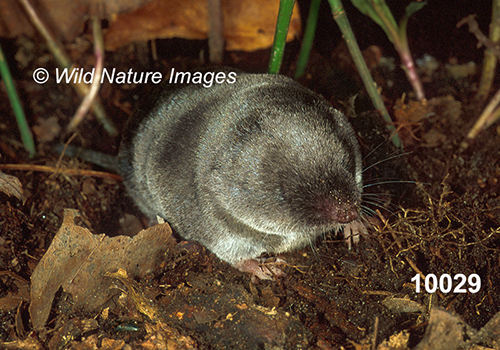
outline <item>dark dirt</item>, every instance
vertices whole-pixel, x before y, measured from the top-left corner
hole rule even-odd
[[[33,332],[28,313],[30,276],[62,224],[64,208],[78,209],[82,216],[81,224],[95,234],[117,235],[143,225],[144,220],[127,197],[121,182],[115,179],[49,173],[25,170],[1,170],[20,179],[27,202],[0,193],[0,342],[22,341],[30,348],[61,349],[69,344],[74,348],[125,348],[127,343],[133,348],[143,348],[258,349],[282,348],[313,349],[358,348],[368,349],[378,318],[377,343],[404,331],[409,333],[408,347],[413,347],[423,338],[431,306],[438,306],[459,315],[471,328],[480,329],[500,311],[500,130],[498,123],[482,133],[465,151],[459,145],[484,106],[474,100],[480,73],[482,49],[477,49],[474,37],[463,28],[458,39],[457,28],[443,24],[439,31],[452,31],[449,41],[426,43],[425,26],[415,26],[429,21],[423,9],[409,26],[410,44],[415,46],[414,56],[420,57],[427,51],[439,58],[439,68],[426,77],[424,86],[428,100],[425,116],[416,123],[397,123],[406,146],[403,153],[388,142],[389,133],[371,106],[352,68],[337,65],[345,54],[336,41],[321,36],[330,24],[324,24],[318,36],[339,49],[326,52],[322,46],[313,52],[307,74],[300,82],[321,93],[350,117],[365,156],[366,216],[371,224],[368,235],[352,250],[332,234],[319,239],[315,247],[285,254],[287,277],[252,284],[249,277],[222,262],[197,244],[182,242],[166,254],[158,268],[145,278],[134,282],[137,292],[151,301],[155,316],[143,311],[130,290],[120,297],[118,292],[98,310],[73,309],[72,296],[60,290],[53,303],[48,322],[43,330]],[[31,47],[33,57],[23,69],[12,59],[10,63],[31,127],[54,115],[61,130],[53,132],[53,140],[37,142],[38,155],[31,161],[22,148],[12,112],[3,86],[0,99],[0,164],[56,165],[58,156],[52,148],[70,137],[64,131],[80,100],[69,86],[49,81],[46,85],[36,85],[31,78],[32,71],[40,66],[55,71],[55,61],[39,42]],[[151,59],[140,56],[132,45],[107,54],[106,66],[124,70],[168,72],[174,66],[178,71],[199,66],[199,51],[206,43],[189,43],[179,40],[158,42],[159,61],[146,68],[137,64]],[[137,101],[147,87],[105,84],[99,93],[107,112],[120,130]],[[418,114],[418,107],[411,107],[412,93],[402,71],[379,65],[373,71],[391,115],[396,113],[398,100],[406,93],[407,115]],[[478,275],[482,285],[476,293],[436,292],[417,291],[413,277],[419,273],[438,276]],[[116,155],[120,139],[108,136],[91,116],[80,127],[73,143],[109,154]],[[269,51],[227,55],[225,64],[252,71],[264,71]],[[474,59],[478,67],[475,73],[461,78],[453,78],[444,65],[453,59],[462,64]],[[282,73],[291,75],[299,45],[293,42],[288,48]],[[61,163],[61,168],[103,169],[66,156]],[[2,43],[4,50],[17,50],[30,40],[25,38]],[[387,55],[393,54],[384,36],[362,41],[382,46]],[[353,114],[347,100],[360,90]],[[429,6],[428,17],[433,18],[444,9]],[[464,289],[474,287],[475,280],[468,280]],[[358,23],[369,20],[354,17],[353,28]],[[51,131],[41,131],[37,137],[47,136]]]

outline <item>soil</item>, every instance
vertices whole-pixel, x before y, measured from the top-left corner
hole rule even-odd
[[[483,49],[476,48],[476,38],[463,28],[459,44],[456,28],[444,25],[439,30],[450,30],[450,42],[432,42],[425,46],[425,25],[409,31],[410,47],[415,46],[414,57],[422,57],[427,51],[436,57],[436,69],[420,68],[427,100],[417,103],[403,72],[396,64],[393,68],[385,59],[376,59],[372,71],[405,149],[393,147],[386,125],[374,110],[342,44],[336,38],[313,50],[307,73],[298,81],[325,96],[334,106],[346,112],[356,131],[364,156],[365,199],[362,210],[370,233],[351,249],[333,233],[319,239],[315,246],[284,254],[286,277],[252,283],[249,276],[234,269],[197,244],[175,236],[177,244],[166,250],[156,268],[139,277],[116,278],[118,288],[98,307],[88,311],[64,288],[57,288],[46,324],[35,330],[30,315],[30,282],[35,268],[46,253],[64,221],[66,207],[80,211],[78,224],[93,233],[111,236],[134,233],[148,224],[127,196],[123,185],[110,171],[66,155],[60,163],[54,145],[68,141],[72,134],[65,130],[80,100],[70,86],[50,81],[44,85],[35,85],[31,73],[40,66],[54,72],[57,65],[42,43],[26,38],[2,42],[3,51],[29,50],[29,57],[13,59],[14,55],[7,55],[29,122],[37,140],[37,155],[31,160],[23,149],[3,85],[0,100],[0,170],[20,180],[25,201],[0,192],[0,341],[9,348],[95,348],[306,349],[367,348],[395,336],[404,338],[402,349],[416,347],[432,323],[432,310],[439,307],[460,318],[472,330],[492,328],[500,308],[500,128],[497,122],[464,147],[460,146],[486,103],[475,100],[480,74]],[[172,67],[179,71],[205,66],[198,58],[207,43],[176,40],[157,41],[159,59],[155,61],[134,44],[106,54],[105,66],[122,71],[161,71],[165,77]],[[103,84],[99,95],[109,117],[120,131],[140,98],[148,93],[147,86],[128,84]],[[120,136],[109,136],[91,114],[79,127],[71,143],[111,155],[117,154]],[[269,49],[251,53],[226,53],[225,65],[249,71],[265,71]],[[382,34],[363,47],[366,53],[379,49],[394,62],[400,61]],[[300,45],[296,42],[289,44],[281,73],[292,76]],[[92,68],[92,46],[85,44],[76,59],[88,69]],[[429,6],[428,15],[421,14],[409,25],[410,29],[445,10]],[[66,173],[64,169],[101,170],[99,177]],[[40,165],[62,169],[58,172],[38,172]],[[27,169],[6,169],[5,164],[28,165]],[[492,346],[495,339],[481,338],[476,342]],[[331,29],[328,22],[320,27],[318,36]],[[361,16],[352,21],[366,26]],[[498,76],[491,91],[498,89]],[[477,66],[470,72],[469,60]],[[348,100],[357,93],[354,103]]]

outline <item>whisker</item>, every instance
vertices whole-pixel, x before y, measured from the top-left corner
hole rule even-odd
[[[320,259],[318,251],[316,247],[315,242],[312,241],[310,237],[308,238],[310,249],[311,247],[312,254],[317,261],[321,260]]]
[[[360,215],[363,220],[366,221],[366,219],[364,219],[364,216],[376,216],[377,214],[378,213],[374,210],[368,207],[362,207],[360,213],[362,215]]]
[[[390,211],[392,213],[389,209],[391,209],[384,205],[378,203],[372,202],[365,202],[368,204],[373,205],[373,206],[381,209]],[[365,206],[363,207],[367,209],[374,210]],[[398,208],[394,206],[392,209],[396,209]]]
[[[377,193],[362,193],[361,197],[364,198],[368,198],[383,199],[386,197],[396,197],[396,195],[392,193],[387,193],[379,192]]]
[[[364,179],[366,180],[362,183],[365,185],[372,184],[376,182],[387,181],[396,181],[394,182],[400,181],[404,181],[397,178],[396,178],[392,176],[386,176],[384,177],[380,176],[376,176],[378,177]],[[413,180],[411,181],[416,181],[414,180]]]
[[[385,144],[386,144],[390,141],[388,140],[386,140],[382,142],[368,153],[368,154],[361,159],[364,161],[369,158],[372,154]]]
[[[407,151],[409,152],[406,152],[390,156],[375,163],[363,169],[362,172],[364,172],[375,166],[376,166],[384,162],[401,157],[412,153],[412,151]]]
[[[397,206],[395,204],[388,201],[384,201],[380,200],[381,201],[365,201],[363,205],[366,203],[371,205],[376,206],[380,208],[388,208],[392,210],[397,208]]]
[[[410,184],[425,184],[430,185],[430,183],[423,183],[418,181],[404,180],[394,180],[392,181],[383,181],[370,184],[363,185],[363,188],[366,188],[379,185],[392,184],[405,184],[403,183]]]
[[[361,213],[360,219],[363,223],[364,225],[369,227],[369,226],[373,225],[368,221],[367,217],[370,216],[375,216],[376,214],[377,213],[373,210],[369,208],[362,208],[362,215]],[[372,211],[374,212],[369,215],[363,213],[363,209],[368,209]]]

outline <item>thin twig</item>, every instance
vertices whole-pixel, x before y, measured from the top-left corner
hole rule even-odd
[[[65,144],[64,147],[64,148],[60,155],[56,164],[56,168],[60,168],[61,163],[66,151],[68,146],[77,135],[75,132],[68,140]]]
[[[379,319],[377,315],[375,318],[374,325],[374,327],[372,341],[371,350],[375,350],[376,349],[377,337],[379,325]]]
[[[92,177],[112,179],[116,180],[121,181],[122,179],[118,174],[96,171],[81,169],[75,169],[59,168],[48,166],[37,165],[27,164],[0,164],[0,169],[12,170],[27,171],[47,172],[57,174],[62,174],[80,176],[87,176]]]
[[[500,60],[500,45],[493,42],[485,35],[481,31],[476,20],[475,19],[475,15],[469,15],[457,23],[457,28],[458,28],[467,23],[469,27],[469,32],[473,33],[476,37],[480,44],[485,46],[490,49],[493,54]]]
[[[480,103],[484,102],[490,93],[495,76],[495,72],[498,62],[497,57],[492,53],[490,49],[486,49],[484,54],[482,74],[479,86],[475,97]],[[492,0],[492,15],[489,30],[489,39],[494,43],[500,44],[500,0]]]
[[[498,119],[498,112],[496,112],[500,105],[500,88],[490,101],[485,109],[467,135],[467,139],[474,139],[480,131],[487,129],[490,126]],[[462,144],[462,148],[467,148],[467,143]]]
[[[208,37],[209,53],[209,57],[210,63],[221,64],[223,60],[224,47],[223,24],[223,16],[221,0],[208,0],[207,5],[208,9],[209,31]]]
[[[104,55],[104,45],[100,21],[97,16],[93,16],[92,19],[94,42],[94,53],[96,62],[95,69],[95,74],[89,90],[68,126],[68,131],[74,131],[76,128],[83,120],[92,106],[101,85],[101,78],[103,69]]]
[[[31,22],[44,38],[50,51],[53,55],[61,68],[70,70],[72,67],[71,61],[68,56],[64,51],[62,43],[54,39],[54,37],[41,20],[29,0],[18,0],[25,10]],[[118,134],[117,130],[110,119],[106,115],[104,108],[100,100],[96,99],[92,105],[92,109],[97,120],[99,120],[110,136],[114,136]],[[82,83],[75,83],[71,80],[71,84],[79,96],[86,96],[89,89],[87,85]],[[72,68],[76,70],[76,65]]]

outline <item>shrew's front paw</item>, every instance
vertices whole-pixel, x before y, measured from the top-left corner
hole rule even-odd
[[[250,272],[252,275],[252,282],[257,282],[256,278],[264,280],[271,280],[277,277],[281,277],[287,275],[276,265],[281,265],[286,264],[285,260],[281,258],[269,259],[257,258],[259,259],[251,259],[243,260],[234,264],[236,268],[243,272]]]
[[[355,220],[345,225],[344,228],[343,235],[345,240],[348,245],[348,248],[351,249],[353,243],[354,245],[359,242],[361,234],[362,235],[366,235],[368,234],[367,230],[365,226],[362,222],[358,220]]]

